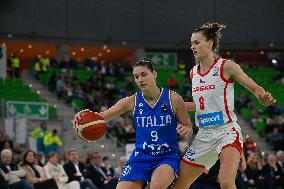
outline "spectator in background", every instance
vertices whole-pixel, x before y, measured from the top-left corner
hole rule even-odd
[[[279,150],[276,154],[277,160],[277,162],[281,168],[281,169],[284,174],[284,151]]]
[[[260,157],[257,153],[251,153],[248,158],[247,163],[247,169],[245,170],[245,174],[248,180],[247,182],[249,187],[256,187],[260,189],[262,189],[266,188],[264,177],[262,174],[262,163]]]
[[[56,153],[53,152],[48,155],[48,161],[46,165],[44,167],[45,172],[47,176],[47,178],[51,179],[55,179],[56,182],[59,188],[60,189],[80,189],[80,185],[78,181],[75,181],[75,180],[68,183],[67,184],[68,178],[68,177],[62,165],[58,163],[58,157]]]
[[[64,79],[64,74],[61,74],[57,80],[56,83],[56,93],[57,99],[62,99],[60,98],[64,97],[65,90],[66,86],[65,77]]]
[[[115,168],[115,173],[114,177],[117,178],[119,178],[125,165],[127,162],[127,157],[125,156],[121,156],[119,160],[119,164],[118,167]]]
[[[43,56],[40,60],[40,61],[42,65],[42,71],[45,72],[46,72],[50,65],[50,61],[49,58],[48,58],[45,56]]]
[[[38,163],[38,165],[43,167],[46,163],[46,158],[44,153],[40,151],[39,151],[36,156]]]
[[[87,167],[87,175],[98,188],[99,189],[115,189],[116,186],[118,181],[116,178],[114,180],[112,176],[107,176],[100,165],[101,161],[101,156],[98,152],[94,152],[90,154],[89,159],[90,163]]]
[[[177,89],[179,88],[179,84],[174,73],[172,74],[171,75],[167,82],[167,85],[169,89],[174,89],[172,90]]]
[[[51,152],[57,152],[58,147],[63,145],[63,144],[60,138],[57,134],[57,130],[55,129],[53,129],[52,132],[45,135],[44,138],[45,154],[47,155]]]
[[[2,171],[0,169],[0,183],[1,189],[10,189],[10,188],[7,181],[6,181],[4,176],[3,175]]]
[[[114,177],[114,169],[112,165],[110,163],[109,157],[106,156],[102,158],[102,162],[101,167],[106,176],[110,177]]]
[[[284,183],[284,173],[281,169],[280,165],[277,162],[276,158],[274,154],[269,154],[267,157],[267,163],[263,168],[263,174],[265,178],[267,187],[265,188],[275,189],[279,187],[283,189]]]
[[[26,178],[29,183],[33,185],[35,189],[58,189],[57,185],[54,179],[52,178],[47,179],[47,178],[43,169],[44,168],[38,165],[37,164],[36,154],[35,152],[31,150],[27,150],[23,156],[22,167],[25,171],[26,173]]]
[[[245,140],[244,145],[243,143],[245,153],[248,153],[245,155],[248,155],[254,152],[256,147],[256,143],[252,141],[252,140],[247,134]]]
[[[69,162],[67,163],[63,166],[65,171],[68,176],[68,182],[77,181],[79,181],[82,189],[97,189],[97,188],[91,180],[87,178],[86,177],[87,170],[84,164],[79,162],[79,155],[77,151],[78,150],[73,149],[71,150],[70,150],[68,154],[69,156]]]
[[[36,139],[37,147],[37,151],[40,152],[40,151],[45,153],[45,148],[43,140],[44,140],[44,136],[50,133],[50,132],[47,128],[47,123],[44,121],[40,123],[40,128],[38,128],[34,129],[31,133],[31,136]]]
[[[7,148],[7,145],[11,147],[8,148],[13,149],[13,144],[11,140],[9,140],[5,132],[4,132],[0,130],[0,152],[5,148]]]
[[[9,149],[3,149],[1,153],[1,158],[0,171],[3,176],[4,176],[5,180],[9,183],[9,187],[12,189],[32,189],[34,188],[30,185],[28,183],[24,178],[26,175],[25,171],[17,164],[12,162],[12,151]]]
[[[14,52],[12,53],[11,62],[11,68],[13,73],[12,74],[13,77],[18,78],[20,77],[20,60],[17,55],[16,52]]]

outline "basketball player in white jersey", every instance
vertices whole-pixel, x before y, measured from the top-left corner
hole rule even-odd
[[[219,182],[222,189],[236,189],[235,183],[235,179],[241,156],[242,156],[243,142],[240,126],[236,123],[237,119],[233,111],[234,107],[234,81],[238,81],[242,85],[253,93],[258,99],[261,104],[268,106],[277,101],[273,98],[270,93],[265,92],[263,88],[259,86],[243,72],[239,65],[232,61],[223,59],[220,56],[216,55],[221,37],[220,30],[226,26],[215,23],[207,23],[194,31],[191,37],[191,48],[198,64],[191,69],[190,73],[190,77],[192,81],[192,92],[194,103],[186,102],[187,110],[196,110],[195,116],[196,124],[199,128],[199,131],[191,146],[183,157],[180,167],[180,175],[174,187],[176,189],[187,189],[205,170],[209,170],[219,158],[220,159]]]

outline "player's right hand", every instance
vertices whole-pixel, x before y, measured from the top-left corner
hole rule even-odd
[[[74,119],[72,121],[73,129],[74,127],[75,129],[78,124],[78,120],[81,120],[81,114],[85,112],[90,111],[89,109],[85,109],[83,110],[82,110],[75,114]]]

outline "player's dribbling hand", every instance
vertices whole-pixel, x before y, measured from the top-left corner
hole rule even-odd
[[[260,103],[265,106],[270,106],[272,104],[276,103],[276,101],[269,92],[265,92],[265,93],[264,95],[260,95],[259,98],[258,97]]]
[[[83,112],[90,111],[89,109],[85,109],[83,110],[82,110],[75,114],[74,119],[72,121],[73,128],[77,128],[76,127],[78,124],[78,120],[81,120],[81,115]]]
[[[176,129],[178,131],[176,132],[183,136],[190,136],[194,133],[193,132],[191,124],[186,126],[185,126],[181,124],[179,124]]]

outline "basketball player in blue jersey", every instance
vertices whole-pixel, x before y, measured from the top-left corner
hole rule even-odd
[[[188,189],[193,182],[206,170],[210,169],[218,159],[220,159],[219,182],[222,189],[236,189],[235,180],[237,171],[241,157],[243,158],[242,147],[243,146],[242,135],[240,126],[236,123],[237,118],[233,111],[234,107],[234,82],[237,81],[242,85],[253,93],[258,99],[261,104],[268,106],[277,101],[267,92],[246,75],[240,67],[234,62],[229,60],[223,59],[215,54],[218,49],[221,36],[220,30],[226,27],[217,23],[207,23],[194,31],[191,37],[191,48],[198,64],[191,69],[190,74],[190,78],[192,82],[192,94],[194,102],[186,102],[186,106],[188,110],[195,110],[195,122],[199,129],[198,133],[189,149],[185,154],[180,165],[180,174],[174,186],[175,189]]]
[[[132,154],[124,168],[116,189],[141,189],[146,182],[150,181],[150,189],[165,189],[171,184],[175,177],[179,172],[179,164],[180,160],[178,152],[177,133],[184,135],[192,135],[192,130],[188,114],[183,100],[180,95],[166,88],[159,88],[156,84],[157,72],[155,72],[151,63],[147,58],[137,62],[133,67],[133,73],[136,83],[141,90],[133,95],[120,100],[113,106],[107,110],[100,113],[103,118],[108,121],[118,116],[127,111],[133,111],[134,118],[133,122],[136,130],[136,144]],[[73,124],[76,125],[76,120],[80,118],[81,111],[75,115]]]

